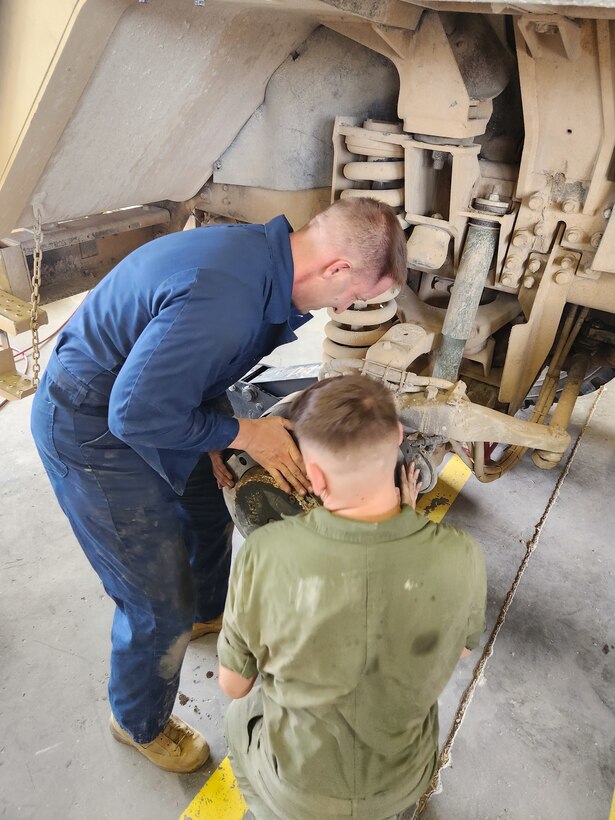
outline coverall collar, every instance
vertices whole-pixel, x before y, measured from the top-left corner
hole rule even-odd
[[[264,224],[264,228],[268,243],[270,247],[274,270],[269,297],[265,310],[265,316],[271,324],[281,324],[288,321],[291,328],[295,328],[311,318],[310,314],[300,314],[292,304],[292,290],[294,275],[294,268],[289,235],[293,230],[285,216],[281,215]]]
[[[417,513],[411,507],[404,505],[398,515],[384,521],[378,522],[359,521],[335,515],[322,506],[310,511],[307,515],[298,517],[296,521],[328,538],[348,543],[365,544],[370,546],[407,537],[422,529],[429,523],[428,519]]]

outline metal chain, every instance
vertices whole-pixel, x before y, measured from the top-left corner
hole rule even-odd
[[[455,739],[474,694],[483,674],[486,665],[493,652],[494,646],[527,565],[538,543],[542,530],[553,507],[571,467],[582,438],[589,424],[604,391],[604,385],[599,389],[582,428],[571,451],[543,513],[535,528],[533,536],[526,544],[526,553],[519,567],[514,580],[507,594],[494,626],[480,658],[473,671],[472,679],[464,691],[455,714],[449,733],[440,753],[434,774],[428,787],[416,804],[411,820],[418,820],[424,812],[431,797],[442,789],[441,778],[442,770],[450,764],[450,754]]]
[[[33,269],[30,308],[30,326],[32,334],[32,382],[35,388],[38,387],[40,372],[40,349],[38,331],[38,323],[40,296],[41,275],[42,265],[42,229],[41,224],[40,213],[37,209],[35,213],[34,236]]]

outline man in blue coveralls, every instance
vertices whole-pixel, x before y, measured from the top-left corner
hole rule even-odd
[[[233,482],[220,457],[226,447],[245,450],[269,471],[282,489],[304,492],[308,484],[300,454],[289,433],[290,422],[278,417],[253,420],[229,418],[224,407],[224,391],[274,348],[295,338],[293,331],[310,318],[306,311],[329,306],[340,312],[407,280],[405,237],[392,209],[372,199],[339,201],[295,233],[282,215],[263,225],[222,225],[171,234],[142,246],[120,262],[92,292],[62,332],[33,402],[32,433],[55,493],[87,557],[115,604],[109,689],[112,733],[117,740],[133,746],[159,767],[174,772],[195,771],[209,758],[206,739],[172,713],[183,659],[190,638],[220,630],[230,570],[230,519],[219,487]]]

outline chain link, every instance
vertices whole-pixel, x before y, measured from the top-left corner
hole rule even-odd
[[[35,211],[33,264],[32,285],[30,308],[30,326],[32,334],[32,383],[36,389],[39,383],[40,369],[40,349],[38,331],[38,326],[42,261],[42,230],[39,210]]]

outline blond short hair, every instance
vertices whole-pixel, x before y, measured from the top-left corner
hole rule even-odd
[[[361,275],[368,274],[375,283],[389,276],[400,289],[407,282],[407,252],[405,235],[393,209],[388,205],[368,197],[338,200],[324,211],[315,217],[312,222],[321,224],[335,240],[339,247],[352,249],[358,262],[357,273]]]
[[[363,451],[387,438],[394,440],[399,434],[398,416],[393,395],[383,384],[363,375],[356,374],[331,378],[313,384],[299,395],[292,403],[289,415],[300,443],[306,441],[337,455]]]

